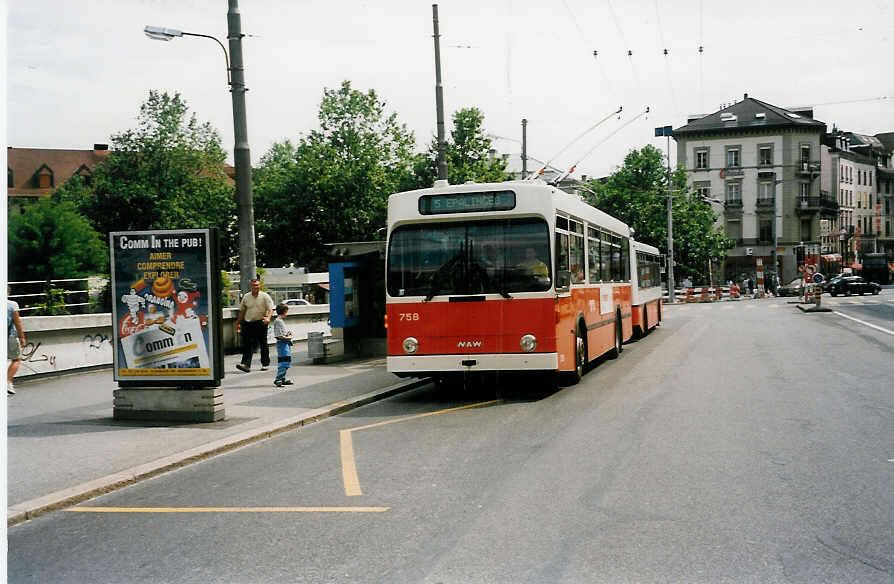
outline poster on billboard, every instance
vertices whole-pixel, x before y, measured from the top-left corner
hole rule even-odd
[[[114,379],[122,385],[165,386],[217,386],[223,377],[219,297],[219,274],[216,229],[185,229],[110,233],[111,285],[114,350]]]

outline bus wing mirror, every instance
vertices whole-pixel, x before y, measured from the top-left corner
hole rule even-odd
[[[569,287],[571,279],[571,272],[564,270],[559,270],[557,273],[557,288],[565,288]]]

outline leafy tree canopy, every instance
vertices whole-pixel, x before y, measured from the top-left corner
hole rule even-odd
[[[585,196],[589,203],[623,221],[635,229],[635,239],[657,247],[663,254],[667,254],[667,175],[661,151],[650,145],[638,150],[632,150],[625,158],[623,166],[603,181],[590,181],[587,187],[593,191]],[[675,277],[687,275],[696,280],[708,280],[708,261],[716,262],[723,259],[732,243],[719,228],[714,228],[715,216],[709,204],[699,199],[695,193],[687,190],[685,170],[680,169],[671,174],[673,210],[674,253],[676,260]]]
[[[376,239],[377,230],[385,225],[388,195],[412,186],[415,138],[395,114],[386,112],[386,102],[380,99],[374,90],[363,92],[352,88],[350,82],[344,81],[338,89],[324,89],[318,115],[320,128],[299,139],[296,145],[288,140],[274,144],[264,156],[254,175],[255,215],[258,226],[258,263],[262,265],[282,265],[292,262],[318,269],[324,268],[324,243]]]
[[[234,216],[236,207],[233,188],[225,175],[223,166],[226,156],[217,131],[208,123],[199,123],[179,94],[171,95],[152,90],[146,101],[141,105],[136,127],[111,136],[112,149],[105,161],[95,169],[88,182],[75,176],[56,191],[57,199],[72,201],[98,232],[156,229],[171,229],[219,227],[223,236],[225,257],[235,256]]]
[[[448,181],[452,184],[461,184],[468,181],[481,182],[499,182],[512,179],[512,175],[506,172],[506,162],[500,157],[491,155],[492,141],[484,129],[484,114],[478,109],[473,107],[458,109],[452,116],[453,128],[450,136],[446,141],[446,158],[448,170]],[[437,140],[433,139],[426,154],[418,155],[413,164],[418,188],[431,187],[437,175]]]
[[[10,215],[8,223],[9,265],[9,280],[16,281],[78,278],[107,271],[108,253],[106,244],[100,234],[93,229],[87,219],[77,213],[73,204],[69,202],[58,203],[48,197],[24,206],[23,213]]]

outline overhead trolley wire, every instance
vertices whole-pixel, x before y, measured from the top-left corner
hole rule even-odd
[[[538,176],[542,175],[555,159],[567,150],[587,134],[615,115],[620,114],[623,109],[623,105],[616,110],[612,112],[600,120],[595,124],[583,132],[575,138],[555,155],[546,163],[541,166],[541,168],[529,175],[525,180],[530,180]]]
[[[854,103],[859,103],[892,99],[892,96],[881,96],[877,97],[853,100],[829,102],[814,104],[814,107],[822,106],[835,105],[849,104]]]
[[[677,105],[676,94],[673,83],[668,56],[669,52],[663,33],[663,28],[661,24],[660,13],[658,4],[658,0],[655,0],[654,3],[656,15],[656,20],[659,31],[659,36],[661,41],[664,58],[665,69],[667,78],[667,85],[671,92],[672,106],[674,111],[677,111]]]
[[[630,66],[636,87],[636,92],[641,93],[641,85],[637,71],[634,65],[632,57],[633,55],[632,49],[630,49],[628,43],[612,5],[611,0],[606,0],[610,13],[624,45],[627,49],[628,63]]]
[[[700,110],[704,112],[704,94],[703,73],[704,69],[703,64],[703,0],[699,0],[699,44],[698,48],[699,74],[699,86]]]
[[[552,182],[556,184],[574,171],[577,165],[581,163],[586,158],[598,147],[623,129],[631,124],[635,121],[649,113],[650,109],[651,108],[647,107],[636,116],[620,126],[600,141],[598,142],[589,150],[565,172]]]

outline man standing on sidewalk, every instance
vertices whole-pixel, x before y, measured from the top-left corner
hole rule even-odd
[[[268,370],[270,362],[269,347],[267,343],[267,329],[273,312],[274,304],[272,298],[260,289],[260,282],[255,278],[250,281],[250,292],[242,297],[240,308],[236,323],[236,332],[241,335],[243,352],[241,362],[235,367],[244,372],[250,372],[252,358],[256,344],[260,344],[261,371]]]
[[[8,299],[8,348],[7,357],[10,361],[7,376],[7,391],[8,395],[13,395],[16,393],[14,389],[13,379],[17,372],[22,361],[22,349],[25,344],[25,335],[19,313],[19,307],[16,302]]]

